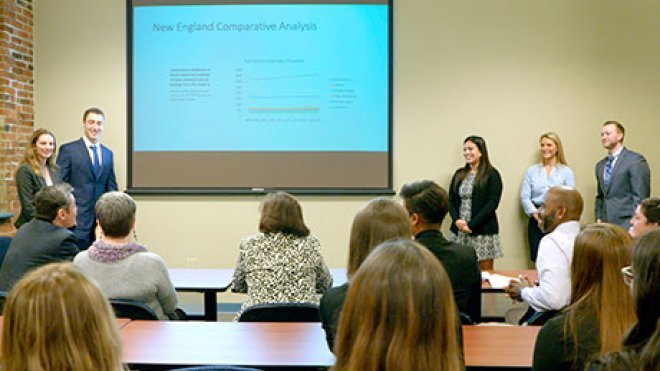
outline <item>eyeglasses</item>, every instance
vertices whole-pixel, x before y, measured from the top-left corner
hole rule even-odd
[[[626,285],[631,287],[633,283],[634,277],[633,271],[631,266],[628,266],[621,269],[621,271],[624,282]]]

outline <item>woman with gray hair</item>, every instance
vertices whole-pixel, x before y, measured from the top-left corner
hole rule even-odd
[[[112,299],[128,299],[140,301],[150,306],[161,320],[177,319],[176,310],[178,300],[169,276],[167,268],[162,258],[154,253],[148,252],[145,246],[132,240],[131,236],[135,226],[136,203],[128,194],[114,191],[103,194],[96,204],[95,211],[102,234],[102,238],[94,242],[89,249],[78,254],[73,262],[81,271],[98,283],[105,295]]]

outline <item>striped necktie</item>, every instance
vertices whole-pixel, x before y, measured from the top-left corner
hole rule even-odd
[[[612,170],[614,159],[615,157],[612,155],[608,155],[608,160],[605,167],[604,177],[604,181],[605,187],[608,187],[610,183]]]

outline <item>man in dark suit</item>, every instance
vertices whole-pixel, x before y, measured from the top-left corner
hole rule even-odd
[[[74,187],[73,193],[75,197],[78,209],[77,226],[75,230],[79,248],[87,249],[95,239],[95,227],[96,219],[94,210],[96,202],[103,193],[117,190],[117,186],[114,169],[112,151],[100,143],[100,138],[103,130],[105,117],[103,112],[98,108],[89,108],[84,112],[83,117],[84,136],[78,140],[64,144],[60,148],[57,163],[60,169],[62,179]]]
[[[608,156],[596,164],[597,192],[595,207],[595,217],[597,221],[616,224],[627,230],[630,226],[630,220],[633,215],[638,204],[650,195],[650,171],[647,161],[642,155],[627,149],[623,145],[625,130],[622,124],[616,121],[606,121],[601,129],[601,143],[608,151]]]
[[[459,311],[467,315],[475,322],[479,322],[481,317],[481,272],[475,251],[472,247],[453,243],[447,240],[440,231],[442,222],[448,211],[448,195],[446,190],[430,180],[424,180],[404,185],[398,195],[404,200],[404,205],[410,216],[411,231],[416,241],[427,247],[442,263],[451,281],[455,300]]]
[[[77,210],[71,186],[67,184],[60,184],[52,186],[46,186],[35,195],[35,218],[21,226],[15,237],[11,242],[0,270],[0,291],[9,291],[18,280],[29,271],[33,269],[49,263],[70,260],[78,253],[75,236],[68,228],[75,226]]]

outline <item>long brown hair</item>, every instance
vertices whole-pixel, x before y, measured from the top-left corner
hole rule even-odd
[[[565,324],[565,333],[567,337],[571,332],[575,346],[575,360],[577,360],[579,342],[577,330],[571,331],[569,329],[577,329],[585,319],[595,314],[600,333],[600,354],[620,349],[626,331],[635,320],[632,297],[621,276],[621,269],[631,264],[631,254],[630,250],[631,238],[621,227],[611,224],[605,224],[599,223],[590,225],[580,232],[575,240],[573,258],[571,268],[571,300],[570,309]]]
[[[364,260],[375,247],[381,243],[390,240],[406,238],[410,239],[411,233],[410,222],[408,218],[408,214],[402,206],[393,200],[386,198],[377,198],[372,200],[356,214],[353,220],[350,236],[349,251],[349,257],[347,273],[349,278],[355,273]]]
[[[14,286],[9,295],[4,310],[4,323],[2,333],[2,358],[1,363],[3,371],[76,371],[99,370],[117,371],[122,370],[121,341],[117,324],[113,313],[107,300],[98,287],[73,267],[72,263],[59,263],[43,266],[30,272]]]
[[[634,241],[632,249],[633,253],[633,260],[632,265],[634,277],[633,284],[633,295],[635,303],[635,308],[637,316],[637,321],[626,338],[625,343],[626,346],[634,347],[647,341],[653,333],[654,327],[660,318],[660,228],[656,228],[641,236]]]
[[[457,339],[458,327],[457,311],[453,298],[451,283],[442,265],[427,249],[409,239],[382,244],[374,250],[357,271],[351,282],[340,319],[335,351],[337,359],[333,370],[431,370],[457,370],[462,369],[459,344]]]
[[[38,157],[36,149],[36,144],[40,136],[45,134],[50,135],[53,139],[54,148],[53,153],[46,161],[46,165],[50,167],[56,166],[54,160],[56,153],[57,146],[56,143],[56,139],[53,133],[46,129],[41,128],[34,131],[28,144],[26,148],[24,156],[20,164],[28,164],[36,175],[41,176],[41,164]]]
[[[261,214],[261,218],[259,224],[259,231],[265,233],[275,233],[279,232],[293,235],[301,237],[305,237],[309,235],[310,231],[304,223],[302,209],[298,201],[290,194],[283,192],[275,192],[267,195],[260,206]]]

